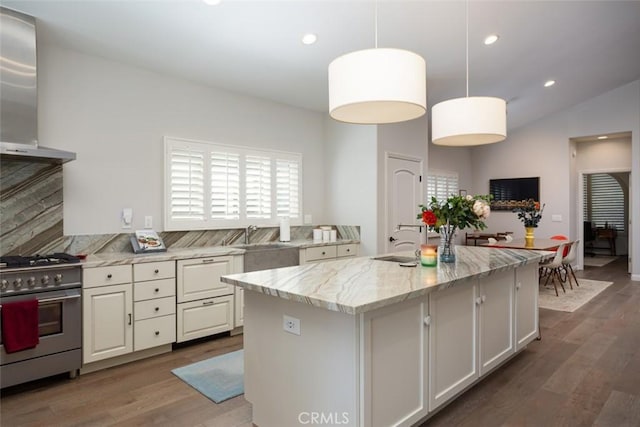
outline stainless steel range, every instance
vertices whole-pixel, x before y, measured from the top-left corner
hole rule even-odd
[[[69,372],[70,377],[75,377],[82,365],[82,315],[81,304],[82,270],[78,258],[65,254],[57,253],[52,255],[31,257],[9,256],[0,257],[0,306],[19,301],[38,299],[38,329],[39,343],[33,348],[7,353],[4,345],[0,340],[0,387],[2,388],[61,373]]]

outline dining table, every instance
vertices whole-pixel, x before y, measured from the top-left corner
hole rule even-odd
[[[535,238],[532,246],[527,246],[524,238],[518,238],[509,242],[505,241],[499,241],[493,245],[489,243],[481,245],[487,247],[517,249],[542,250],[551,251],[556,250],[560,244],[565,243],[569,245],[573,242],[569,240],[559,240],[547,238]]]

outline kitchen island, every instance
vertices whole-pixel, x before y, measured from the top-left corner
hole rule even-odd
[[[549,252],[471,247],[458,247],[456,264],[440,264],[436,267],[404,267],[397,263],[362,257],[345,260],[224,276],[221,281],[245,288],[244,352],[245,356],[245,397],[253,406],[253,423],[260,427],[281,427],[309,424],[361,426],[411,425],[429,416],[521,350],[538,335],[538,261],[553,254]]]

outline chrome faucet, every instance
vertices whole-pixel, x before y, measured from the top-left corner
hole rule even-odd
[[[250,236],[251,233],[256,231],[258,227],[255,225],[251,225],[245,228],[245,244],[249,244],[249,240]]]

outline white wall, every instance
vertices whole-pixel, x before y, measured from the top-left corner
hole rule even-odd
[[[474,184],[482,186],[491,178],[540,176],[540,198],[546,205],[544,216],[536,232],[537,236],[550,236],[554,234],[564,234],[576,238],[581,232],[577,219],[577,164],[571,154],[575,145],[569,138],[627,131],[632,131],[630,161],[632,173],[631,224],[640,224],[640,81],[635,81],[571,108],[557,113],[510,133],[503,143],[472,148]],[[493,212],[488,221],[491,230],[514,230],[516,236],[524,236],[523,228],[513,213]],[[640,280],[640,237],[632,240],[632,280]],[[551,222],[551,214],[562,215],[562,222]],[[638,235],[638,231],[632,231],[633,235]]]
[[[349,225],[360,225],[361,243],[360,251],[361,255],[373,255],[377,253],[376,241],[378,232],[377,224],[379,212],[377,208],[378,194],[376,186],[377,180],[377,126],[348,124],[337,122],[326,115],[325,122],[326,137],[324,154],[326,167],[326,172],[324,176],[326,194],[323,196],[326,203],[325,209],[327,222]]]
[[[577,171],[596,172],[608,171],[631,170],[631,139],[609,139],[611,140],[580,142],[576,143],[576,167]]]
[[[313,215],[314,224],[325,221],[324,206],[324,191],[323,114],[313,112],[203,86],[120,63],[42,43],[39,47],[39,138],[42,145],[75,151],[78,159],[64,166],[64,231],[66,235],[129,232],[121,229],[119,219],[122,208],[131,207],[134,212],[133,229],[142,228],[144,215],[153,215],[155,230],[162,230],[163,180],[163,135],[303,153],[304,212]]]

